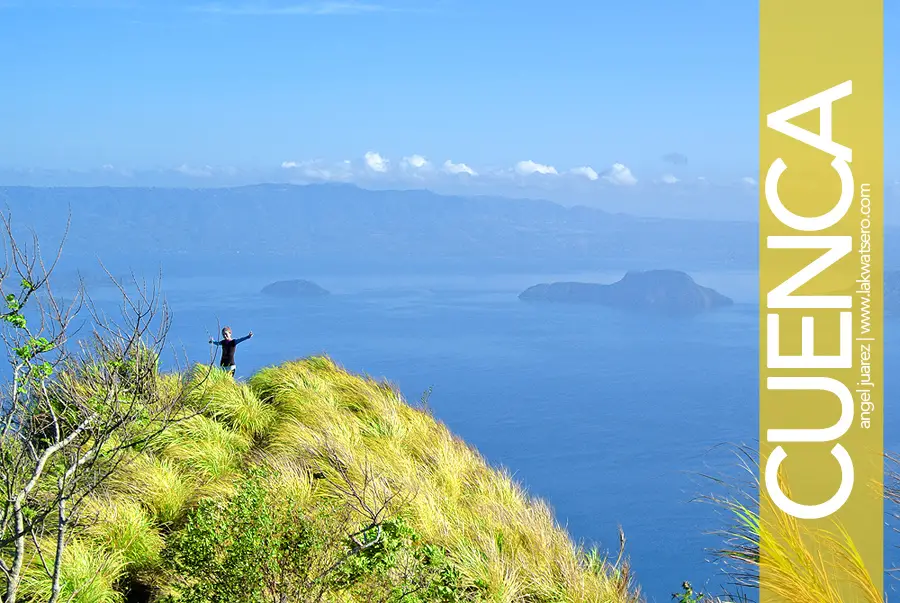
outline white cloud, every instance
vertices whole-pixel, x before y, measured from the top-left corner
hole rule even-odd
[[[106,163],[102,165],[99,169],[100,171],[110,175],[130,177],[133,176],[133,172],[127,168],[117,168],[115,165]],[[80,170],[72,170],[75,171],[82,171]],[[14,169],[15,172],[19,170]]]
[[[557,175],[558,173],[555,167],[538,163],[531,160],[525,160],[516,164],[516,170],[519,174],[524,175],[538,174],[545,175]]]
[[[336,179],[341,180],[348,180],[353,177],[353,173],[352,162],[349,160],[345,160],[333,167]]]
[[[679,182],[678,178],[671,174],[666,174],[662,176],[661,181],[666,184],[675,184]]]
[[[206,166],[199,168],[192,167],[186,164],[183,164],[174,170],[186,176],[195,177],[210,177],[213,175],[213,171],[210,166]]]
[[[569,172],[575,175],[583,176],[587,178],[592,181],[595,181],[599,179],[598,173],[592,168],[588,166],[584,166],[580,167],[574,168]]]
[[[746,185],[755,187],[757,185],[757,181],[753,178],[748,176],[741,179],[741,182]]]
[[[326,181],[347,180],[352,176],[352,172],[347,161],[337,164],[327,164],[320,160],[308,160],[304,161],[286,161],[282,163],[281,167],[297,175],[302,179]]]
[[[308,178],[328,181],[342,178],[327,168],[315,166],[307,166],[302,171],[303,175]]]
[[[636,184],[637,180],[628,167],[620,163],[616,163],[603,175],[603,179],[613,184],[620,186],[631,186]]]
[[[450,160],[446,160],[443,165],[443,168],[446,173],[455,175],[464,174],[471,176],[477,176],[477,173],[465,163],[455,163]]]
[[[428,169],[431,164],[426,158],[417,154],[402,158],[402,164],[404,168],[412,168],[416,170]]]
[[[390,162],[385,158],[376,152],[369,151],[364,155],[366,166],[373,171],[379,173],[384,173],[388,171]]]

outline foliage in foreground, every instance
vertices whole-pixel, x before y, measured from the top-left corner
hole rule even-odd
[[[458,587],[455,573],[439,548],[422,544],[419,537],[402,519],[387,520],[377,529],[368,529],[368,542],[359,548],[348,539],[334,537],[352,531],[352,518],[337,505],[321,502],[312,507],[295,496],[275,497],[266,488],[267,472],[253,471],[236,494],[223,504],[210,500],[203,501],[182,530],[174,536],[164,554],[182,586],[180,600],[186,603],[201,603],[220,600],[235,603],[250,603],[278,599],[300,603],[320,601],[329,593],[344,592],[366,601],[455,601]]]
[[[177,414],[182,416],[186,397],[182,390],[159,387],[158,361],[170,323],[167,309],[154,287],[136,282],[133,294],[117,283],[123,307],[122,317],[113,320],[98,310],[80,287],[69,304],[55,298],[48,282],[59,255],[46,265],[35,237],[29,245],[16,242],[9,216],[0,213],[0,244],[5,247],[4,261],[0,263],[0,343],[5,349],[8,368],[0,396],[0,575],[4,576],[3,603],[26,601],[57,603],[76,599],[95,601],[115,600],[114,577],[125,564],[117,550],[108,556],[77,539],[87,525],[83,515],[91,500],[103,491],[122,463],[165,431]],[[91,316],[80,336],[72,325],[83,306]]]
[[[738,453],[751,484],[745,489],[733,486],[734,496],[712,497],[711,502],[728,512],[731,527],[722,533],[727,545],[718,554],[725,562],[735,586],[741,589],[759,589],[761,575],[765,576],[766,591],[787,601],[799,603],[844,603],[848,591],[853,591],[853,600],[862,603],[884,603],[887,599],[879,595],[878,585],[868,570],[849,533],[837,524],[828,532],[814,530],[807,524],[784,512],[770,501],[748,492],[761,492],[758,480],[759,468],[754,451],[739,447]],[[885,495],[889,501],[896,497],[896,486],[885,488]],[[782,491],[790,493],[788,486],[782,481]]]
[[[66,598],[76,603],[121,602],[129,592],[134,600],[192,603],[222,601],[449,602],[453,601],[630,603],[640,600],[625,561],[585,551],[575,545],[544,502],[530,498],[506,473],[493,469],[474,451],[423,410],[412,408],[389,384],[349,374],[321,356],[262,370],[244,384],[198,367],[183,421],[174,422],[152,445],[134,455],[87,504],[81,528],[72,531],[70,550],[80,555],[65,566]],[[183,376],[162,375],[159,388],[182,387]],[[92,559],[93,572],[78,572],[83,559]],[[31,559],[28,575],[40,576],[37,559]],[[43,588],[37,578],[30,592]]]

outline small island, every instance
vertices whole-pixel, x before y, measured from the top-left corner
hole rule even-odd
[[[307,280],[296,279],[294,280],[286,280],[274,282],[264,287],[261,292],[264,295],[275,297],[288,298],[310,298],[327,296],[331,293],[317,284]]]
[[[697,314],[733,304],[733,300],[709,288],[698,285],[687,273],[673,270],[651,270],[647,271],[630,271],[620,280],[611,284],[572,282],[560,282],[535,285],[522,292],[518,297],[524,301],[539,302],[594,304],[625,309],[673,315]]]

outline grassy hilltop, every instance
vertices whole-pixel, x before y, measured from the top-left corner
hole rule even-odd
[[[576,546],[545,503],[530,497],[505,473],[493,468],[425,410],[409,406],[392,385],[347,373],[327,358],[315,357],[261,370],[244,384],[202,366],[190,374],[159,375],[159,388],[190,386],[189,414],[133,457],[91,498],[65,552],[62,600],[84,603],[135,601],[323,601],[367,603],[371,601],[450,601],[616,603],[638,601],[625,563]],[[51,586],[35,555],[26,568],[21,600],[45,600]]]

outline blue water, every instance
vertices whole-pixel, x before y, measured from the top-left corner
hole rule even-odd
[[[326,353],[348,369],[390,379],[414,402],[431,386],[429,404],[439,419],[482,452],[491,463],[508,467],[534,494],[547,499],[575,538],[616,550],[618,525],[622,525],[637,578],[652,601],[668,601],[684,579],[717,592],[722,578],[708,551],[722,543],[708,532],[722,526],[714,509],[693,499],[714,489],[699,473],[735,473],[736,460],[721,444],[754,444],[758,434],[756,274],[752,273],[696,273],[695,280],[731,296],[738,302],[733,308],[687,320],[659,319],[595,307],[526,304],[515,296],[528,285],[553,280],[615,281],[622,273],[410,277],[305,275],[335,293],[330,298],[310,301],[272,300],[257,293],[268,282],[297,274],[256,275],[251,277],[168,279],[163,284],[174,315],[171,340],[192,362],[209,359],[208,339],[221,323],[230,325],[238,337],[253,329],[255,337],[237,349],[238,376],[247,376],[260,367],[307,355]],[[888,325],[888,349],[897,349],[897,330]]]

